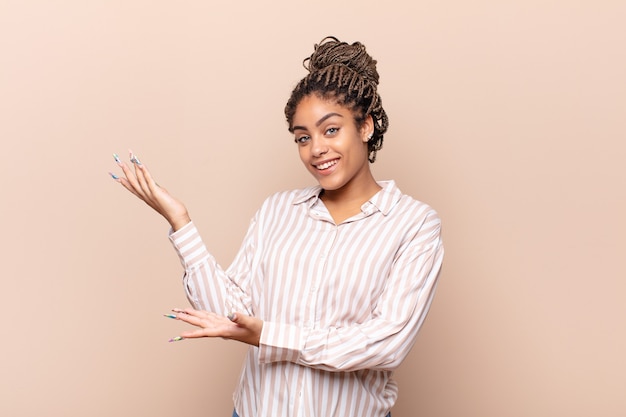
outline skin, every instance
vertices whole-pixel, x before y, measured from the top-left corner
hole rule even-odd
[[[293,121],[293,130],[300,158],[306,168],[316,179],[324,191],[321,198],[337,225],[361,211],[360,207],[380,190],[370,171],[367,144],[368,137],[373,131],[373,122],[369,116],[361,127],[357,127],[351,110],[331,100],[322,99],[315,95],[304,97],[297,107]],[[259,345],[263,324],[262,320],[237,312],[227,317],[210,312],[191,309],[174,309],[176,319],[191,324],[197,328],[179,334],[184,338],[219,337],[234,340],[255,346]],[[114,179],[166,219],[175,232],[190,222],[191,218],[184,204],[175,198],[164,188],[158,185],[145,165],[133,158],[131,153],[132,167],[121,161],[117,162],[124,175]]]
[[[214,313],[192,309],[173,309],[176,314],[176,319],[194,325],[197,329],[183,332],[179,335],[185,338],[218,337],[230,339],[253,345],[258,346],[263,325],[263,320],[240,313],[234,313],[230,318],[218,315]],[[190,222],[191,218],[184,204],[169,194],[166,189],[157,185],[146,166],[138,162],[133,162],[134,170],[122,161],[118,162],[125,176],[115,179],[129,191],[164,217],[175,232]]]
[[[322,99],[316,95],[309,95],[301,100],[296,109],[292,124],[300,158],[306,168],[316,179],[324,191],[321,198],[336,223],[339,224],[346,219],[360,212],[360,207],[381,189],[370,171],[367,142],[369,136],[374,130],[372,118],[368,117],[361,127],[356,126],[354,116],[350,109],[337,103],[333,100]],[[327,169],[320,169],[331,164]]]

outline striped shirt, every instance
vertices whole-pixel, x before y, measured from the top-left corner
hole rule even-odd
[[[398,390],[392,374],[409,352],[431,304],[443,256],[438,214],[427,205],[403,194],[392,181],[378,182],[383,188],[360,208],[362,212],[336,225],[319,196],[320,186],[277,193],[266,200],[253,218],[241,248],[229,268],[224,271],[208,252],[192,222],[169,236],[185,268],[184,283],[188,298],[195,308],[224,314],[240,311],[264,320],[259,347],[250,347],[234,397],[235,408],[241,417],[331,416],[352,417],[384,417],[396,401]]]

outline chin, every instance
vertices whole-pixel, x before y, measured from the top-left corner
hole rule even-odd
[[[318,179],[319,184],[324,190],[329,191],[335,191],[340,189],[345,185],[343,184],[339,184],[335,181],[325,181],[324,179],[320,180]]]

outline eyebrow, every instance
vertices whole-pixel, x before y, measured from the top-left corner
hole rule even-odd
[[[337,113],[332,112],[327,114],[318,120],[315,124],[316,127],[318,127],[326,120],[331,117],[336,116],[342,117],[344,116],[338,113]],[[302,126],[293,126],[292,131],[299,130],[306,130],[306,127]]]

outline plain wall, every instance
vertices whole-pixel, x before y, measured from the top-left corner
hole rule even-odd
[[[379,62],[380,92],[392,124],[373,169],[377,179],[395,179],[403,191],[436,207],[443,220],[446,256],[435,301],[413,351],[397,373],[401,393],[393,417],[626,416],[626,325],[625,281],[626,146],[626,4],[622,1],[321,1],[227,2],[195,1],[0,1],[0,103],[2,248],[0,306],[4,315],[0,347],[0,416],[230,416],[232,395],[245,347],[219,339],[167,343],[184,325],[161,317],[172,308],[187,306],[180,280],[183,271],[167,238],[168,224],[111,180],[106,172],[119,172],[111,155],[114,151],[126,159],[131,147],[161,184],[186,203],[210,250],[225,267],[233,259],[252,215],[267,194],[314,183],[302,166],[284,120],[283,107],[293,86],[306,73],[300,62],[326,34],[363,43]]]

